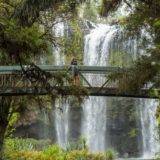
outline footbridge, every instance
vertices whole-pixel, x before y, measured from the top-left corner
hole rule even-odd
[[[118,87],[117,82],[113,82],[108,75],[121,73],[128,72],[128,68],[111,67],[89,66],[77,66],[78,71],[79,75],[79,80],[78,84],[70,83],[64,80],[63,84],[58,82],[54,75],[60,75],[65,77],[66,75],[72,79],[72,70],[70,66],[64,66],[42,65],[37,66],[33,65],[23,66],[0,66],[0,96],[12,96],[35,95],[44,95],[49,94],[50,90],[61,90],[62,95],[73,95],[69,92],[69,88],[77,88],[77,85],[85,88],[88,92],[88,96],[106,96],[123,97],[146,98],[159,98],[151,93],[150,89],[146,86],[138,91],[134,92],[130,91],[120,91]],[[59,94],[59,92],[56,93]],[[78,89],[77,92],[78,94]]]

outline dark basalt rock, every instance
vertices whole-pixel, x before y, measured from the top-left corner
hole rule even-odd
[[[32,124],[18,126],[15,131],[14,134],[15,137],[23,138],[27,138],[42,139],[50,139],[53,141],[51,142],[56,142],[55,128],[53,131],[53,127],[49,125],[47,125],[41,121],[36,121],[38,122],[30,123]]]
[[[69,135],[70,139],[74,140],[78,140],[81,135],[81,121],[83,113],[82,108],[83,107],[72,107],[70,110],[70,133]]]

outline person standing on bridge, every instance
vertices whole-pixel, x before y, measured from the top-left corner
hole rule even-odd
[[[78,64],[76,58],[73,58],[71,62],[71,68],[70,66],[73,78],[73,84],[75,85],[79,85],[80,81],[79,83],[79,76],[78,65],[77,67]]]

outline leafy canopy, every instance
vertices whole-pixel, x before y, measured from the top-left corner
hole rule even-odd
[[[52,27],[57,17],[67,18],[75,13],[76,13],[76,6],[82,1],[70,0],[58,0],[60,1],[54,0],[15,0],[17,1],[10,0],[6,1],[4,0],[0,0],[0,7],[1,5],[0,12],[0,51],[1,55],[0,64],[13,64],[18,62],[20,58],[25,62],[28,58],[31,59],[34,55],[38,55],[42,53],[49,53],[49,46],[51,42],[56,42],[56,38],[52,36],[51,31]],[[52,25],[49,24],[53,23]]]
[[[128,84],[124,86],[124,90],[136,90],[142,88],[146,83],[151,82],[152,82],[152,88],[156,87],[160,87],[160,79],[157,79],[157,76],[160,72],[160,1],[158,0],[123,0],[125,1],[119,0],[103,0],[103,6],[101,12],[101,16],[105,16],[117,9],[122,3],[122,2],[127,4],[127,6],[131,9],[131,13],[120,21],[119,22],[124,28],[128,34],[128,36],[134,37],[136,35],[141,38],[142,38],[142,32],[149,36],[148,37],[146,36],[143,40],[141,45],[143,45],[144,41],[148,44],[146,48],[144,48],[144,54],[139,57],[135,63],[134,61],[134,65],[133,67],[129,73],[126,73],[129,78],[127,79],[122,75],[119,76],[121,83],[119,84]],[[140,53],[136,53],[139,54],[140,56]]]

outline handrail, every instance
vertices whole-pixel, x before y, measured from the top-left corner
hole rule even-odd
[[[130,69],[128,68],[115,67],[107,66],[84,66],[81,65],[77,66],[80,72],[85,73],[89,73],[104,74],[108,72],[122,72],[127,71]],[[46,65],[36,65],[40,68],[45,71],[51,72],[64,71],[69,69],[70,67],[70,65],[62,66]],[[0,74],[11,74],[16,72],[20,72],[22,70],[21,67],[22,66],[0,66]],[[27,67],[27,65],[25,65],[22,67]]]

